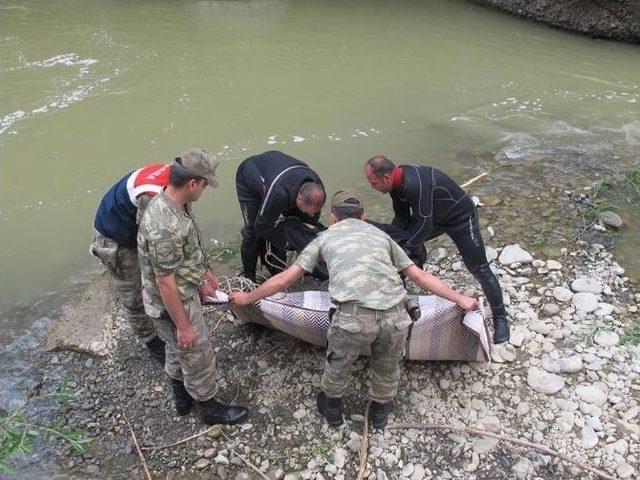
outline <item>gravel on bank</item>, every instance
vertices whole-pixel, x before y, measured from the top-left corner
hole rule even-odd
[[[637,478],[640,455],[640,349],[624,343],[626,331],[636,326],[640,298],[611,254],[602,245],[577,242],[573,249],[564,249],[558,258],[536,258],[523,247],[494,247],[498,256],[495,264],[513,323],[510,343],[494,348],[492,364],[406,362],[391,422],[429,423],[475,427],[548,446],[577,461],[584,462],[620,478]],[[250,422],[242,426],[215,428],[197,439],[169,448],[144,452],[154,478],[202,478],[261,479],[238,455],[252,463],[270,479],[356,479],[366,397],[366,359],[360,359],[355,370],[353,387],[346,399],[346,425],[334,431],[316,413],[315,398],[324,362],[323,350],[253,325],[241,325],[222,309],[209,308],[206,315],[220,370],[220,400],[251,406]],[[142,445],[163,446],[204,431],[195,414],[183,418],[174,415],[170,391],[163,373],[133,337],[127,324],[118,318],[114,347],[104,359],[73,352],[55,352],[51,363],[84,392],[74,403],[68,423],[85,427],[95,442],[85,455],[78,455],[61,445],[58,459],[78,477],[144,478],[124,417],[125,411]],[[588,478],[587,474],[553,457],[489,438],[434,430],[388,429],[371,433],[364,479],[478,478]],[[449,244],[435,250],[430,270],[460,287],[475,285]]]

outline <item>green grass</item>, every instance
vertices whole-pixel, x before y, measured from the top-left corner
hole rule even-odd
[[[625,329],[620,337],[620,343],[623,345],[636,345],[640,344],[640,325],[635,325],[635,326]]]
[[[614,330],[614,326],[606,325],[600,323],[589,326],[580,332],[579,332],[577,337],[580,342],[590,346],[595,345],[593,339],[596,334],[601,331],[610,331]]]
[[[215,263],[223,263],[238,257],[240,253],[240,245],[224,242],[218,242],[210,246],[204,247],[203,250],[210,262]]]
[[[64,379],[57,392],[34,396],[28,399],[23,406],[10,412],[4,417],[0,419],[0,472],[11,473],[12,469],[9,464],[10,460],[17,455],[22,455],[32,452],[36,438],[41,436],[47,440],[56,437],[67,443],[75,450],[80,453],[84,452],[84,446],[92,440],[87,437],[84,429],[69,427],[64,416],[57,416],[49,423],[36,423],[27,417],[27,407],[31,404],[48,399],[53,399],[57,401],[59,407],[65,410],[69,408],[71,399],[80,395],[80,390],[70,388]]]
[[[311,452],[312,458],[318,459],[325,463],[328,463],[332,461],[332,450],[335,445],[335,442],[323,442],[314,446]]]

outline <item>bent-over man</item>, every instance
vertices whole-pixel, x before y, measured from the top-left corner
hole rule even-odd
[[[249,415],[246,408],[221,404],[214,397],[217,392],[215,355],[207,333],[201,307],[200,290],[210,287],[217,288],[217,278],[207,263],[202,247],[200,232],[191,210],[191,203],[199,199],[207,185],[216,187],[218,183],[215,171],[219,163],[216,157],[204,150],[192,148],[184,152],[171,164],[168,186],[151,201],[142,218],[138,234],[138,246],[142,275],[144,307],[148,315],[152,317],[158,332],[166,344],[165,370],[171,381],[178,415],[185,415],[190,412],[195,402],[199,407],[202,421],[207,424],[230,424],[242,422]]]
[[[392,199],[394,214],[393,225],[408,232],[409,236],[408,245],[417,245],[445,233],[452,239],[461,255],[466,267],[479,282],[492,310],[494,327],[493,340],[495,344],[506,342],[510,336],[509,327],[501,287],[487,260],[485,248],[480,231],[476,205],[454,180],[436,168],[429,166],[403,165],[397,166],[385,156],[378,155],[369,159],[365,166],[365,175],[372,188],[383,193],[389,193]]]
[[[264,258],[266,251],[266,241],[270,241],[272,253],[278,260],[278,271],[286,266],[285,238],[274,238],[274,226],[280,217],[296,217],[304,223],[318,225],[319,215],[325,201],[325,193],[323,185],[317,174],[305,163],[279,151],[269,151],[246,159],[239,165],[236,175],[236,189],[244,224],[242,232],[241,257],[244,276],[255,282],[258,257]]]
[[[343,190],[336,193],[331,200],[331,225],[306,247],[293,265],[281,273],[272,277],[257,289],[249,293],[233,292],[229,298],[235,305],[246,305],[285,289],[296,281],[306,272],[310,272],[321,258],[326,261],[329,273],[329,292],[336,307],[329,330],[326,363],[317,402],[318,409],[332,427],[342,425],[342,399],[347,389],[350,369],[357,359],[364,346],[370,346],[371,354],[369,369],[371,384],[369,395],[371,400],[370,417],[372,425],[377,428],[384,428],[400,379],[400,366],[405,352],[409,326],[412,322],[404,308],[405,290],[398,272],[402,272],[424,289],[458,304],[462,309],[469,310],[477,307],[477,300],[460,294],[432,275],[417,267],[391,238],[379,229],[365,222],[362,203],[358,193],[351,190]]]
[[[165,361],[164,342],[157,336],[152,320],[145,314],[141,291],[141,275],[138,258],[137,242],[138,224],[150,200],[167,185],[169,178],[169,165],[160,163],[146,166],[127,174],[109,189],[102,199],[94,219],[94,241],[90,248],[91,253],[99,258],[106,267],[113,280],[119,298],[125,310],[127,318],[136,336],[145,343],[152,357],[161,363]]]

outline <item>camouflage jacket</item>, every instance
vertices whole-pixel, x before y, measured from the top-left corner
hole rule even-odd
[[[318,235],[301,253],[295,263],[310,273],[321,258],[327,263],[329,274],[329,293],[336,302],[355,301],[363,307],[379,310],[387,310],[405,299],[406,293],[398,272],[414,264],[406,254],[387,234],[363,221],[355,219],[345,219],[333,225]]]
[[[202,250],[199,230],[188,204],[186,213],[162,192],[153,198],[145,211],[140,224],[137,238],[139,258],[142,275],[143,298],[146,314],[157,319],[165,309],[156,284],[156,277],[175,274],[175,280],[183,303],[198,296],[198,287],[204,274],[206,260]]]

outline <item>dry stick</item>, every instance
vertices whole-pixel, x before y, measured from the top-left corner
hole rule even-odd
[[[230,448],[231,452],[238,457],[249,467],[256,472],[259,476],[265,480],[270,480],[262,471],[242,455],[238,453],[232,448]],[[230,441],[231,440],[223,431],[222,434],[226,439]]]
[[[389,429],[417,429],[421,430],[434,429],[445,430],[491,437],[501,441],[507,442],[534,449],[540,452],[553,456],[569,463],[577,467],[590,472],[602,478],[609,480],[615,480],[615,478],[603,471],[586,464],[573,460],[550,448],[543,445],[530,442],[516,438],[493,433],[487,430],[470,427],[457,427],[445,425],[433,424],[422,424],[400,423],[391,425],[390,424]]]
[[[460,185],[461,188],[466,188],[478,180],[482,178],[487,175],[488,175],[488,172],[485,171],[469,180],[466,182]]]
[[[124,411],[122,411],[123,416],[126,422],[131,434],[134,444],[136,448],[144,469],[146,476],[148,480],[153,480],[149,470],[144,456],[138,442],[134,431]]]
[[[165,449],[173,447],[182,444],[206,434],[211,431],[215,429],[220,427],[219,425],[215,425],[198,433],[185,438],[170,444],[159,446],[145,446],[141,447],[141,450],[146,451]]]
[[[369,421],[370,401],[367,405],[365,412],[364,421],[363,434],[359,449],[359,453],[360,465],[357,480],[361,480],[363,479],[366,468],[368,453],[368,427]]]

